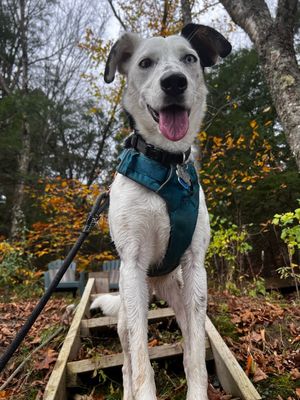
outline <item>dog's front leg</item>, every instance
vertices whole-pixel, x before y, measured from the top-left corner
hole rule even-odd
[[[188,338],[189,354],[184,358],[186,375],[188,387],[187,400],[207,400],[207,375],[205,359],[205,324],[207,297],[206,271],[204,267],[204,255],[197,257],[190,251],[188,251],[183,264],[183,274],[184,286],[183,290],[188,329]]]
[[[121,297],[121,304],[118,317],[118,333],[122,347],[123,351],[124,360],[122,369],[123,381],[123,400],[133,400],[132,387],[132,374],[131,359],[129,345],[128,329],[127,324],[126,308],[123,300]]]
[[[156,400],[156,393],[153,370],[150,363],[148,351],[147,328],[148,323],[147,319],[148,311],[148,288],[146,280],[146,274],[136,261],[132,259],[127,261],[122,262],[120,273],[120,294],[125,307],[124,308],[126,313],[129,344],[131,358],[132,380],[132,386],[133,396],[135,400]]]

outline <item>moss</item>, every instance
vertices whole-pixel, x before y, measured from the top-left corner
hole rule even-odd
[[[280,395],[283,400],[287,400],[290,396],[291,397],[295,396],[295,391],[296,387],[299,387],[300,379],[296,380],[292,380],[289,374],[284,375],[276,376],[275,375],[271,376],[267,379],[258,383],[257,385],[257,389],[261,396],[263,400],[277,399]]]
[[[222,337],[229,337],[234,340],[238,341],[239,339],[238,333],[235,324],[233,324],[231,320],[229,315],[225,314],[220,315],[212,316],[212,321],[216,327]]]

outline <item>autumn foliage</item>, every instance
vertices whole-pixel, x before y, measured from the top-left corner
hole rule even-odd
[[[236,135],[234,132],[228,131],[217,136],[209,136],[205,131],[201,131],[198,136],[202,153],[202,165],[200,173],[202,182],[206,192],[209,207],[213,209],[222,201],[228,206],[234,201],[239,192],[252,190],[257,181],[264,179],[270,172],[276,170],[271,144],[259,134],[259,126],[256,120],[249,121],[250,132]],[[271,123],[269,120],[266,124]]]
[[[68,180],[58,177],[39,181],[39,188],[34,192],[31,195],[35,205],[42,213],[39,220],[33,224],[29,232],[27,245],[30,250],[37,258],[46,260],[59,258],[63,258],[68,250],[75,242],[84,226],[88,214],[99,192],[99,188],[95,185],[89,187],[78,180]],[[81,269],[94,262],[100,262],[104,260],[113,258],[110,251],[105,247],[105,243],[109,242],[107,217],[104,213],[100,219],[98,225],[91,234],[88,242],[85,246],[88,252],[83,250],[77,257],[77,261],[78,265]]]

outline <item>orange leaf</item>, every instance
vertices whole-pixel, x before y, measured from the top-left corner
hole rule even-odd
[[[253,367],[254,360],[251,354],[249,354],[247,358],[247,362],[245,372],[247,376],[249,376],[251,371],[252,371]]]
[[[154,347],[158,345],[158,340],[156,339],[151,340],[148,344],[148,347]]]

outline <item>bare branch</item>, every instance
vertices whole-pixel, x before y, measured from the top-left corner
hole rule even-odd
[[[164,36],[166,31],[167,23],[168,13],[169,5],[168,0],[164,0],[164,9],[163,16],[162,20],[161,29],[160,35]]]
[[[0,84],[2,88],[3,91],[8,95],[12,94],[11,93],[6,83],[4,78],[0,72]]]
[[[4,390],[13,379],[22,369],[26,363],[30,360],[33,355],[45,346],[59,334],[65,329],[61,326],[50,336],[35,349],[29,354],[13,372],[9,377],[2,385],[0,388],[1,391]]]
[[[125,24],[118,13],[117,13],[112,1],[113,0],[108,0],[108,2],[112,10],[114,15],[117,19],[121,25],[124,30],[127,31],[127,28]]]

